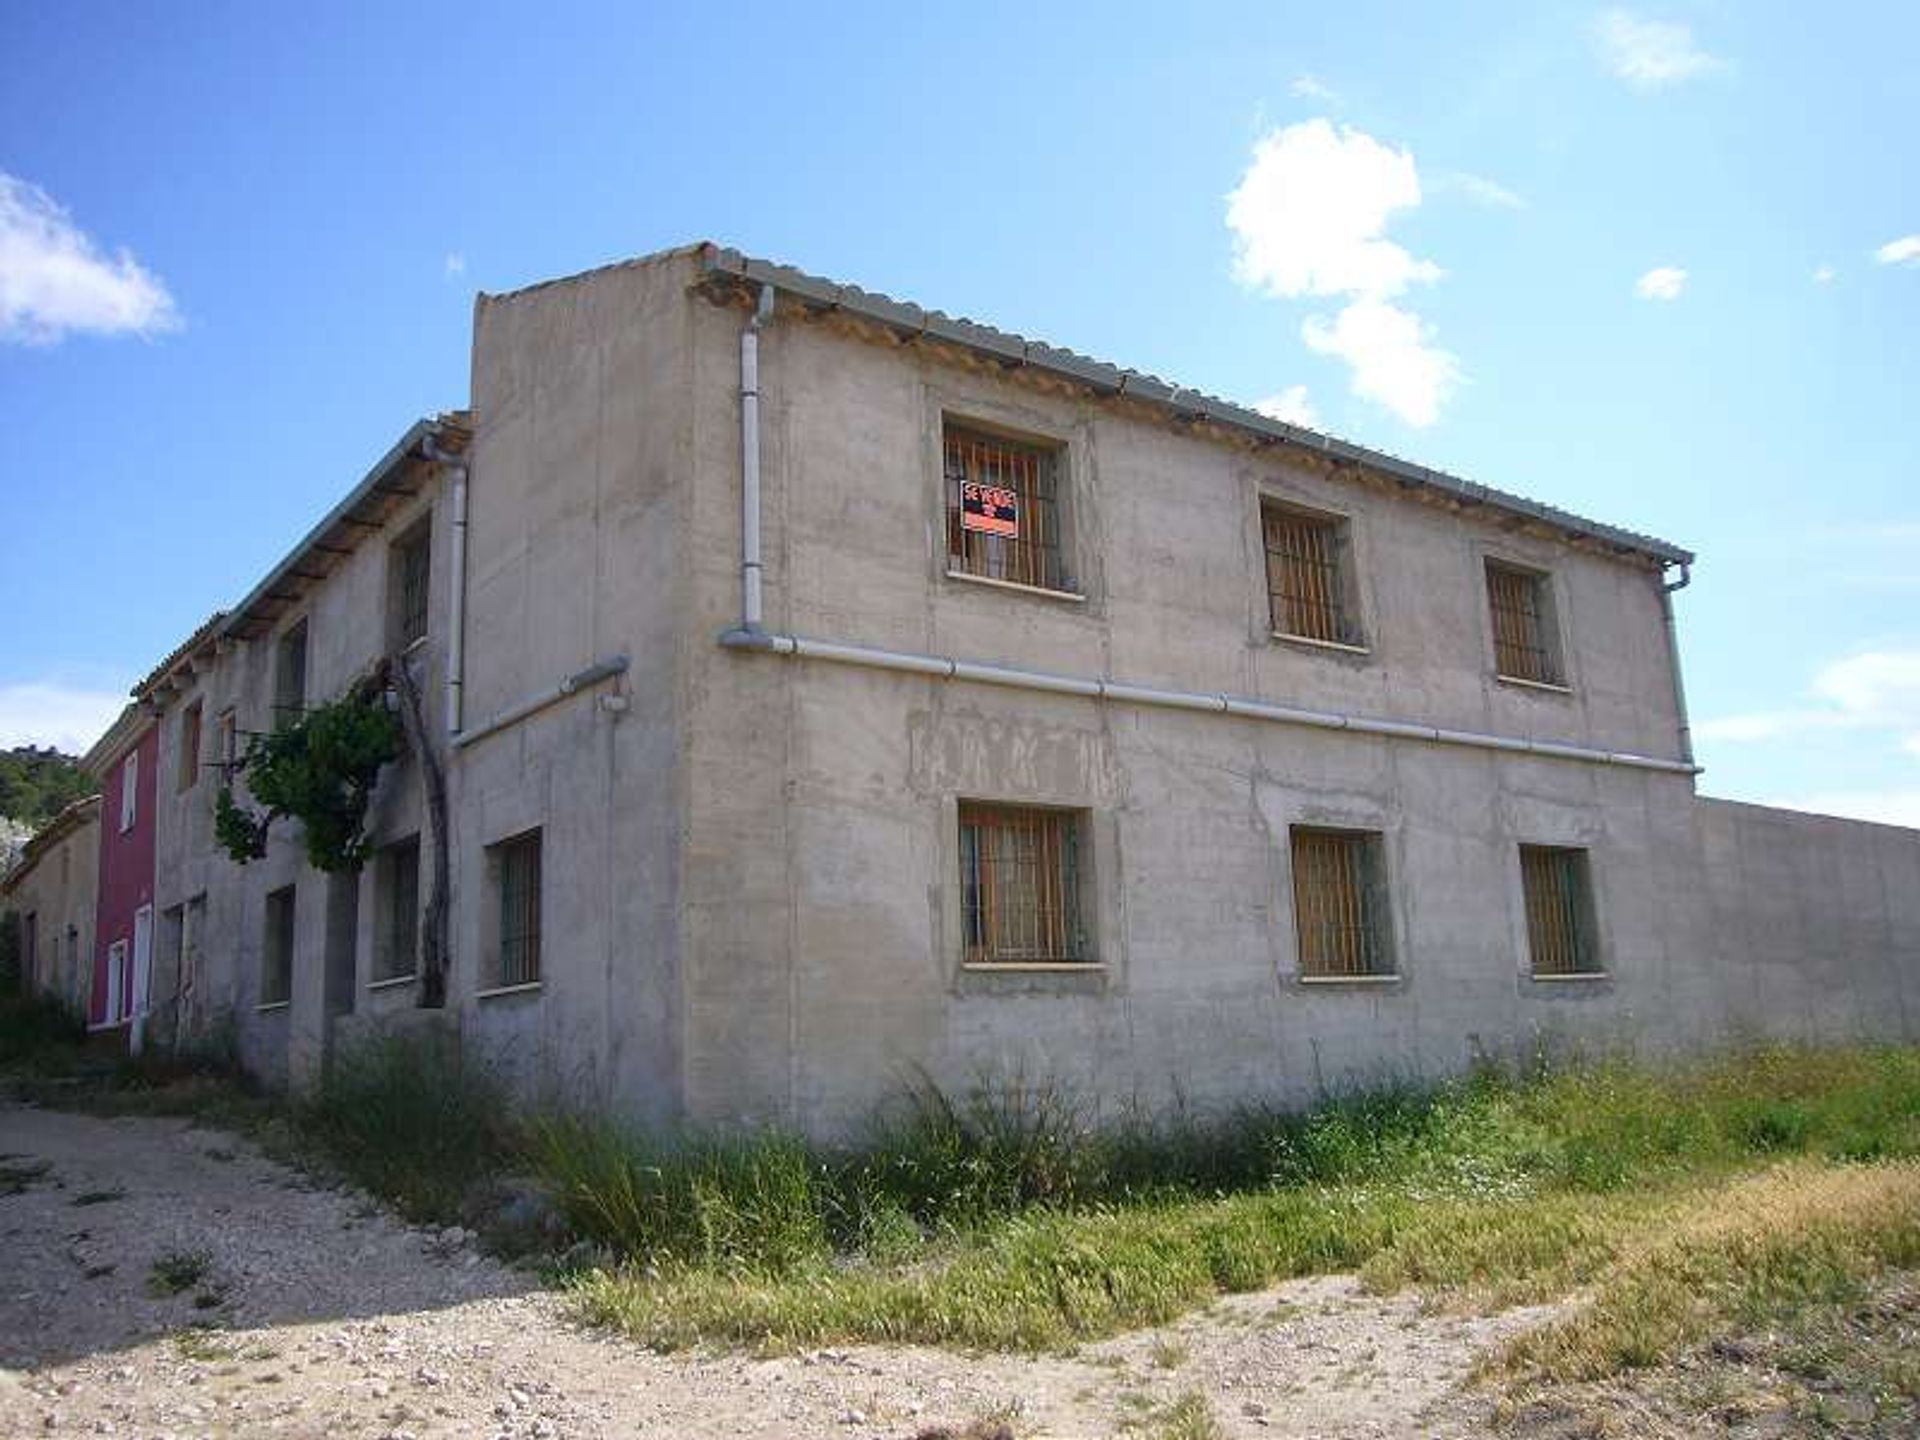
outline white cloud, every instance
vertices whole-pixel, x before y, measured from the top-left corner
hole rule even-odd
[[[1341,96],[1310,73],[1302,73],[1290,83],[1289,92],[1297,98],[1317,100],[1329,103],[1337,103]]]
[[[1823,264],[1814,271],[1812,277],[1814,283],[1824,285],[1831,283],[1836,278],[1837,272],[1833,266]]]
[[[1785,802],[1788,808],[1916,829],[1920,829],[1920,789],[1901,790],[1833,791],[1804,796]]]
[[[70,333],[151,335],[177,328],[181,322],[174,302],[163,282],[140,265],[124,247],[110,257],[101,253],[92,238],[74,224],[68,212],[39,187],[0,171],[0,341],[37,345],[56,343]]]
[[[1651,89],[1676,83],[1722,68],[1726,62],[1698,48],[1687,25],[1646,19],[1624,10],[1615,9],[1602,12],[1594,22],[1593,33],[1601,66],[1608,73],[1638,88]]]
[[[463,276],[467,268],[466,258],[463,253],[455,251],[447,254],[444,259],[443,266],[444,275],[450,279]]]
[[[1722,717],[1699,724],[1696,732],[1704,738],[1735,743],[1774,740],[1819,731],[1890,732],[1905,751],[1920,756],[1920,649],[1867,651],[1826,665],[1815,676],[1810,687],[1817,704],[1796,709],[1768,711]]]
[[[1681,295],[1688,279],[1688,272],[1682,268],[1670,266],[1661,266],[1648,271],[1635,282],[1634,292],[1639,298],[1652,300],[1673,301]]]
[[[0,749],[23,745],[52,746],[72,755],[81,754],[102,736],[128,702],[126,688],[104,689],[79,686],[56,680],[39,680],[0,686]]]
[[[1880,264],[1920,264],[1920,234],[1913,234],[1892,241],[1878,248],[1874,253],[1874,257]]]
[[[1385,405],[1413,425],[1431,424],[1459,375],[1456,359],[1433,345],[1431,328],[1407,310],[1389,303],[1413,285],[1437,281],[1445,272],[1384,236],[1392,218],[1421,204],[1421,187],[1413,156],[1352,128],[1317,119],[1282,128],[1261,139],[1239,184],[1228,196],[1227,224],[1235,239],[1235,275],[1246,287],[1281,298],[1340,297],[1349,302],[1335,317],[1311,316],[1302,324],[1302,337],[1314,350],[1340,356],[1352,366],[1354,392]]]
[[[1256,402],[1253,407],[1257,412],[1285,423],[1308,428],[1320,428],[1320,420],[1311,404],[1305,384],[1296,384],[1285,389],[1277,394]]]
[[[1491,208],[1519,210],[1528,208],[1528,202],[1520,195],[1503,185],[1489,178],[1466,172],[1449,172],[1435,178],[1431,186],[1435,193],[1451,192],[1462,194],[1480,204]]]
[[[1236,239],[1236,273],[1244,284],[1284,297],[1399,293],[1412,283],[1440,278],[1442,271],[1383,237],[1384,228],[1397,211],[1418,207],[1422,194],[1411,153],[1386,147],[1364,133],[1317,118],[1276,131],[1256,144],[1253,160],[1237,188],[1229,195],[1227,222]]]
[[[1315,351],[1339,356],[1351,366],[1354,392],[1385,406],[1412,425],[1424,427],[1437,421],[1440,408],[1462,379],[1456,357],[1433,344],[1433,328],[1416,315],[1385,300],[1368,297],[1343,308],[1330,324],[1322,317],[1309,317],[1303,327],[1303,339]]]

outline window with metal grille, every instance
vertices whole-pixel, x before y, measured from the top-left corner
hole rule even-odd
[[[219,712],[216,723],[216,745],[223,781],[230,779],[239,758],[239,744],[236,712],[231,706]]]
[[[1058,448],[1017,441],[949,424],[944,429],[944,468],[950,568],[956,571],[1046,589],[1065,590],[1069,587],[1063,558]]]
[[[260,997],[260,1003],[264,1005],[283,1003],[291,999],[295,937],[296,887],[287,885],[266,895]]]
[[[1313,514],[1266,501],[1261,508],[1272,629],[1286,636],[1357,646],[1363,642],[1350,597],[1347,552],[1347,522],[1337,517]]]
[[[1295,827],[1290,835],[1300,976],[1307,978],[1355,978],[1394,975],[1381,838],[1377,833]]]
[[[275,728],[283,728],[299,720],[304,713],[307,687],[308,630],[306,620],[302,619],[281,636],[276,649],[274,697]]]
[[[1501,677],[1551,685],[1563,684],[1548,579],[1543,574],[1489,561],[1485,569],[1495,648],[1496,671]]]
[[[182,713],[179,730],[178,763],[176,789],[182,791],[189,789],[198,781],[199,757],[202,734],[202,703],[196,700]]]
[[[391,559],[390,577],[395,649],[402,649],[428,634],[431,560],[430,527],[423,520],[395,545]]]
[[[964,959],[969,964],[1084,964],[1091,960],[1081,909],[1081,818],[1076,812],[962,802],[959,807],[959,827]]]
[[[375,960],[375,981],[404,978],[416,973],[419,926],[419,839],[415,836],[386,846],[379,853],[376,872],[380,931]]]
[[[499,903],[497,962],[495,984],[501,987],[531,984],[540,980],[541,942],[541,835],[537,830],[492,847]]]
[[[1584,975],[1601,973],[1593,935],[1594,926],[1587,852],[1582,849],[1521,845],[1520,854],[1532,973],[1538,976]]]

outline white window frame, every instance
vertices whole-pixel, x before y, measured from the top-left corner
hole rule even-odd
[[[137,790],[139,778],[139,752],[135,750],[127,756],[122,766],[119,823],[119,831],[124,834],[133,829],[137,821]]]

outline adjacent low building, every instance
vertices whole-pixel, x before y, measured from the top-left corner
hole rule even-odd
[[[35,833],[0,882],[0,910],[12,913],[18,926],[21,986],[27,991],[53,995],[79,1016],[86,1013],[91,999],[97,898],[101,797],[92,794],[68,805]]]
[[[1697,798],[1671,610],[1693,557],[1684,549],[1317,434],[1085,357],[707,245],[477,301],[471,411],[420,423],[184,661],[141,688],[183,782],[159,799],[156,903],[175,970],[194,977],[186,1031],[230,1025],[249,1067],[275,1082],[307,1083],[345,1039],[430,1015],[535,1096],[606,1105],[653,1123],[766,1123],[844,1133],[916,1077],[955,1088],[994,1070],[1044,1074],[1110,1106],[1288,1101],[1387,1076],[1432,1075],[1543,1045],[1630,1043],[1662,1051],[1750,1035],[1912,1037],[1920,1003],[1920,834]],[[378,669],[425,722],[374,797],[371,864],[354,876],[314,873],[290,833],[242,868],[214,843],[210,804],[246,736]]]

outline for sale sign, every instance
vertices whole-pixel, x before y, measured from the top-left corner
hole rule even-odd
[[[1019,533],[1017,491],[966,480],[962,485],[962,525],[965,530],[1009,538],[1017,538]]]

